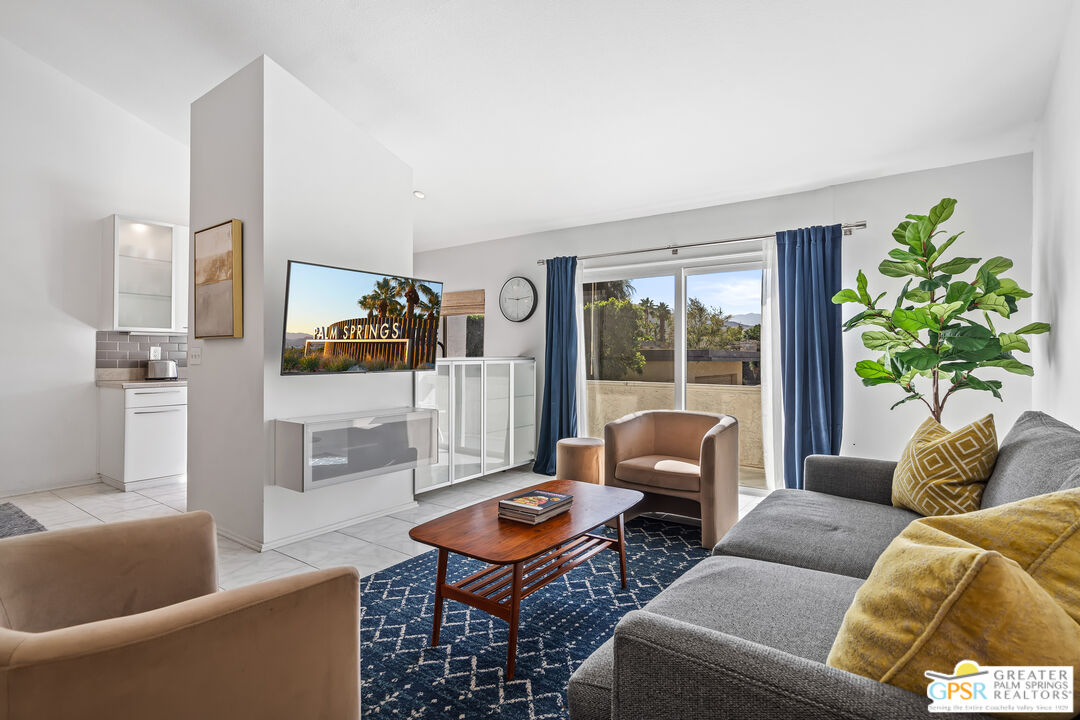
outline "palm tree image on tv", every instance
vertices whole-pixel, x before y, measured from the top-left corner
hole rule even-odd
[[[400,301],[399,286],[394,283],[395,278],[385,277],[377,281],[373,290],[359,299],[357,303],[360,307],[368,311],[369,318],[374,315],[387,316],[401,316],[402,307]]]
[[[434,368],[442,290],[441,283],[396,276],[388,276],[290,261],[281,373],[286,374],[332,373],[428,369]]]
[[[420,284],[416,286],[420,294],[420,298],[416,308],[424,313],[424,317],[437,317],[440,315],[441,303],[441,295],[426,284]]]

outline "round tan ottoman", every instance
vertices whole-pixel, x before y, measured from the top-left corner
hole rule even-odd
[[[604,441],[598,438],[584,437],[560,439],[557,444],[556,467],[556,479],[568,479],[597,484],[603,484],[604,470]]]

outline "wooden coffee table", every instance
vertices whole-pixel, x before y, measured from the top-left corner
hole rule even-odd
[[[444,599],[453,599],[508,621],[507,680],[514,677],[520,606],[522,600],[603,550],[611,549],[619,552],[622,587],[626,587],[626,562],[623,514],[643,498],[642,492],[568,480],[553,480],[472,505],[414,527],[409,534],[416,541],[439,548],[432,639],[432,647],[438,644]],[[499,500],[517,495],[527,490],[543,490],[574,495],[570,510],[535,526],[498,518]],[[488,562],[489,566],[454,583],[448,583],[446,577],[449,552]],[[617,525],[617,539],[588,532],[613,519]]]

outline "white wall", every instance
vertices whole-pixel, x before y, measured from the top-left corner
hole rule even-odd
[[[412,271],[412,170],[267,57],[258,59],[192,105],[192,229],[235,217],[244,221],[244,339],[203,340],[203,362],[189,371],[189,507],[210,510],[226,534],[264,549],[412,503],[412,472],[401,472],[302,494],[274,486],[274,419],[409,405],[412,401],[412,373],[394,373],[365,376],[281,377],[280,365],[286,267],[289,259],[406,275]]]
[[[276,64],[266,60],[265,80],[264,243],[264,415],[267,433],[273,432],[273,419],[412,405],[412,373],[307,377],[280,375],[281,345],[287,260],[296,260],[407,276],[412,274],[412,169]],[[323,488],[316,492],[302,494],[268,484],[265,490],[264,544],[277,545],[318,528],[338,526],[356,518],[413,503],[411,470]]]
[[[250,64],[191,105],[191,232],[234,218],[242,220],[244,338],[240,339],[194,340],[194,292],[189,297],[189,349],[202,346],[202,363],[189,366],[188,413],[188,510],[210,510],[220,530],[240,541],[255,545],[262,541],[263,493],[267,452],[263,420],[263,230],[263,64],[261,59]],[[194,268],[194,242],[189,255],[190,268]]]
[[[865,269],[875,287],[897,291],[901,284],[877,277],[876,266],[894,244],[890,232],[907,212],[925,212],[944,195],[959,199],[958,209],[947,227],[966,230],[965,240],[953,247],[972,256],[1006,255],[1017,262],[1011,274],[1024,288],[1031,285],[1031,155],[1021,155],[835,186],[819,190],[690,211],[529,235],[416,254],[415,274],[445,282],[445,290],[486,289],[485,352],[491,355],[526,355],[538,358],[538,378],[542,378],[544,347],[544,318],[541,310],[525,323],[512,323],[503,318],[497,306],[499,288],[511,274],[531,277],[540,292],[540,308],[544,303],[545,270],[535,260],[556,255],[579,255],[752,235],[808,225],[867,220],[869,228],[845,239],[844,267],[845,283],[852,287],[857,269]],[[912,403],[890,413],[889,406],[898,398],[894,389],[863,387],[851,368],[857,360],[873,356],[862,347],[858,334],[845,335],[845,454],[894,458],[927,410]],[[993,411],[1002,435],[1031,403],[1031,379],[1010,374],[1006,379],[1004,405],[986,394],[970,392],[955,395],[946,407],[945,424],[958,425]],[[1004,328],[1028,322],[1030,306],[1023,306],[1015,319],[1000,323]],[[670,253],[658,253],[650,259],[671,259]]]
[[[965,235],[953,245],[953,254],[985,258],[1001,255],[1012,259],[1016,265],[1006,274],[1031,291],[1032,155],[1023,155],[837,186],[834,190],[836,220],[857,216],[870,222],[869,230],[845,239],[844,267],[845,287],[854,287],[856,270],[863,268],[871,279],[871,288],[899,290],[903,283],[878,276],[875,269],[890,248],[897,246],[889,234],[906,212],[924,213],[943,196],[958,198],[957,211],[945,227],[954,232],[965,230]],[[845,335],[845,403],[844,454],[895,459],[916,425],[929,413],[921,403],[909,403],[890,412],[890,405],[901,398],[895,388],[864,387],[851,368],[856,360],[877,357],[861,345],[859,332]],[[993,398],[989,393],[967,390],[950,397],[942,421],[952,429],[992,412],[1001,439],[1021,412],[1031,408],[1031,378],[990,369],[979,372],[980,377],[1002,379],[1004,403]],[[1019,303],[1019,312],[1009,319],[993,317],[997,329],[1017,328],[1031,321],[1031,299]]]
[[[1036,366],[1034,406],[1080,428],[1080,377],[1075,368],[1080,353],[1080,256],[1080,81],[1080,10],[1074,7],[1064,35],[1061,55],[1035,152],[1034,285],[1037,289],[1035,318],[1052,324],[1051,333],[1038,337],[1035,344]]]
[[[0,218],[0,310],[7,350],[0,355],[0,494],[10,494],[93,481],[97,470],[97,393],[94,385],[96,324],[98,319],[101,252],[101,219],[115,212],[180,224],[188,222],[187,148],[0,37]]]

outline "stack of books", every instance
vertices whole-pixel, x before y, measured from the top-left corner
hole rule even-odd
[[[538,524],[569,510],[573,499],[572,495],[537,490],[524,492],[511,498],[501,500],[499,504],[499,517],[506,519],[533,525]]]

